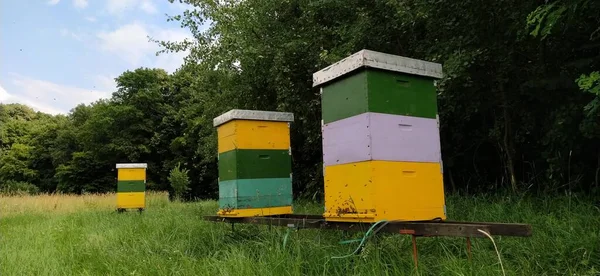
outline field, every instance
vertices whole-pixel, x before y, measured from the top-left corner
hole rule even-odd
[[[200,216],[215,213],[217,205],[214,201],[189,203],[169,202],[165,193],[151,193],[148,198],[148,209],[142,214],[132,211],[121,214],[114,212],[115,194],[81,196],[55,195],[0,197],[0,276],[15,275],[502,275],[502,266],[507,275],[600,275],[600,209],[591,201],[575,197],[529,198],[507,197],[472,197],[450,196],[447,201],[450,219],[457,220],[511,222],[525,222],[533,225],[533,236],[529,238],[495,237],[502,265],[490,239],[473,239],[473,258],[470,263],[466,257],[465,240],[457,238],[419,238],[419,270],[415,271],[412,259],[411,242],[408,236],[377,234],[359,255],[341,259],[330,258],[351,253],[357,244],[338,244],[344,240],[358,238],[361,234],[333,231],[303,230],[290,232],[285,248],[283,242],[287,229],[250,225],[237,225],[234,233],[229,225],[201,221]],[[323,207],[308,203],[299,203],[296,209],[298,213],[319,213]]]

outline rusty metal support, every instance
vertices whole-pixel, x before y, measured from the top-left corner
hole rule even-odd
[[[470,261],[472,260],[471,245],[471,241],[470,237],[467,237],[466,240],[467,244],[467,248],[468,260]]]
[[[417,247],[416,236],[414,235],[412,235],[412,239],[413,253],[413,258],[415,265],[415,269],[418,270],[418,252]]]

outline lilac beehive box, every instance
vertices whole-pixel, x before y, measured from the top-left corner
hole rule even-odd
[[[371,160],[417,162],[441,162],[441,151],[438,121],[435,119],[396,115],[369,112],[322,125],[324,166],[344,164]]]

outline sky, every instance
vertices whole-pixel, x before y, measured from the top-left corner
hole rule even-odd
[[[153,42],[148,42],[148,36],[158,40],[181,41],[192,36],[189,31],[180,27],[179,22],[167,22],[166,14],[173,15],[181,14],[187,7],[182,4],[170,3],[166,0],[0,0],[0,103],[19,103],[28,105],[38,111],[54,114],[66,114],[79,103],[88,104],[102,98],[108,98],[116,90],[114,79],[126,70],[133,70],[140,67],[161,68],[172,74],[182,63],[186,53],[156,54],[160,47]]]

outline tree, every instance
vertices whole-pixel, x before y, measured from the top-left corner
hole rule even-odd
[[[177,164],[177,166],[173,168],[170,172],[168,179],[172,188],[174,192],[174,198],[177,200],[181,200],[184,196],[187,191],[189,191],[189,184],[190,182],[187,174],[188,174],[189,170],[180,168],[180,164]]]

